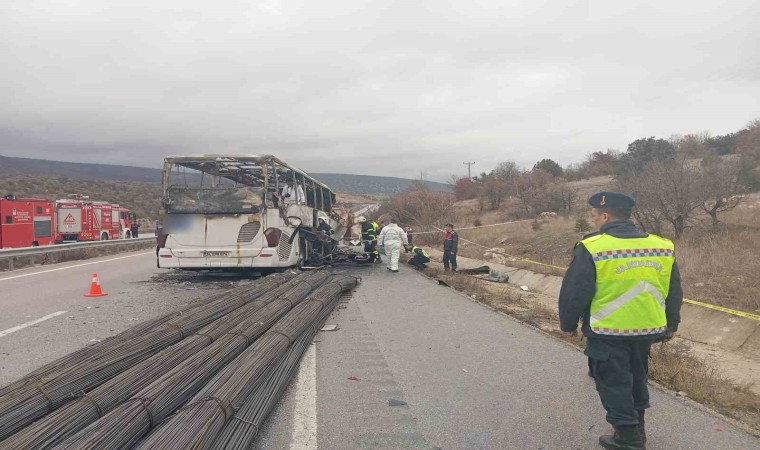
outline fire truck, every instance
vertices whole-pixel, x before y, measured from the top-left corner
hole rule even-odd
[[[55,205],[57,225],[57,241],[90,241],[131,238],[131,228],[134,217],[127,209],[112,203],[90,200],[89,197],[79,194],[73,199],[66,199],[56,200]]]
[[[55,213],[54,204],[49,200],[38,198],[22,198],[12,195],[0,198],[0,248],[15,248],[46,245],[54,244],[56,239],[54,227],[55,222],[54,218]]]

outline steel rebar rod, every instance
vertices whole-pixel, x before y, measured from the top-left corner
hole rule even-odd
[[[254,313],[246,317],[230,331],[210,345],[178,365],[100,419],[59,444],[55,449],[123,449],[130,448],[161,421],[192,398],[214,375],[242,352],[284,315],[297,306],[314,288],[307,283],[301,283],[294,286],[275,300]]]
[[[324,313],[332,310],[343,291],[353,288],[358,281],[353,277],[337,278],[318,289],[281,319],[266,333],[236,359],[221,370],[196,396],[191,403],[181,410],[159,429],[138,445],[139,450],[173,449],[184,450],[209,448],[237,409],[243,404],[246,398],[266,381],[265,376],[276,362],[301,335],[317,322]]]
[[[37,381],[23,386],[8,393],[0,399],[0,439],[4,439],[71,400],[75,399],[77,394],[88,391],[114,376],[165,348],[181,340],[192,333],[279,285],[291,277],[286,275],[265,278],[251,287],[237,289],[213,296],[211,302],[198,305],[138,335],[89,355],[85,358],[46,375]]]
[[[290,347],[287,353],[277,362],[275,367],[265,376],[265,381],[249,397],[242,406],[223,428],[212,445],[211,450],[245,450],[251,447],[256,436],[262,425],[281,397],[298,369],[301,358],[314,339],[329,314],[324,314],[312,327],[301,335]]]
[[[309,291],[324,282],[328,275],[323,271],[301,275],[261,296],[203,328],[196,333],[167,348],[116,376],[101,385],[16,433],[0,443],[0,450],[16,450],[33,448],[39,450],[47,449],[79,431],[98,419],[179,364],[197,353],[230,331],[246,318],[279,298],[303,282]]]

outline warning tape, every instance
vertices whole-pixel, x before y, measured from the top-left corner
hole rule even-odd
[[[737,316],[753,320],[760,321],[760,315],[733,309],[699,301],[686,298],[683,298],[683,301],[690,304],[706,308],[723,312]],[[552,268],[559,269],[565,271],[566,267],[557,266],[528,259],[508,254],[504,252],[498,251],[480,244],[460,237],[459,239],[463,241],[505,256],[521,261]],[[513,222],[507,222],[498,224],[488,225],[486,226],[492,226],[523,222],[525,221],[517,221]],[[439,231],[434,231],[414,234],[420,234],[437,233],[443,231],[434,226]],[[479,228],[482,227],[471,227],[467,228],[462,228],[459,230]]]
[[[734,315],[746,318],[755,320],[760,321],[760,315],[755,314],[736,310],[729,308],[711,304],[689,299],[684,297],[683,301],[687,303],[703,307],[728,313]]]

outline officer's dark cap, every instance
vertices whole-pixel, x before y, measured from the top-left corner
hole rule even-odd
[[[600,192],[591,196],[588,201],[589,205],[595,208],[604,208],[615,209],[619,208],[624,209],[632,209],[635,204],[635,200],[629,196],[621,193],[613,192]]]
[[[454,228],[454,225],[452,223],[448,223],[444,226]]]

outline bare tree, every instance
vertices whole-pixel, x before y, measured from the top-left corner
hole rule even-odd
[[[738,158],[732,157],[724,158],[716,157],[703,160],[702,166],[704,195],[702,209],[711,217],[713,229],[717,229],[720,223],[718,214],[730,210],[739,205],[744,198],[742,194],[746,193],[749,189],[739,180],[742,167],[741,162]]]
[[[663,221],[671,224],[676,238],[680,237],[704,204],[703,174],[698,163],[681,157],[676,159],[655,161],[649,163],[634,176],[622,178],[618,180],[621,189],[632,194],[637,199],[636,217],[644,228],[655,233],[661,233],[661,225]]]

